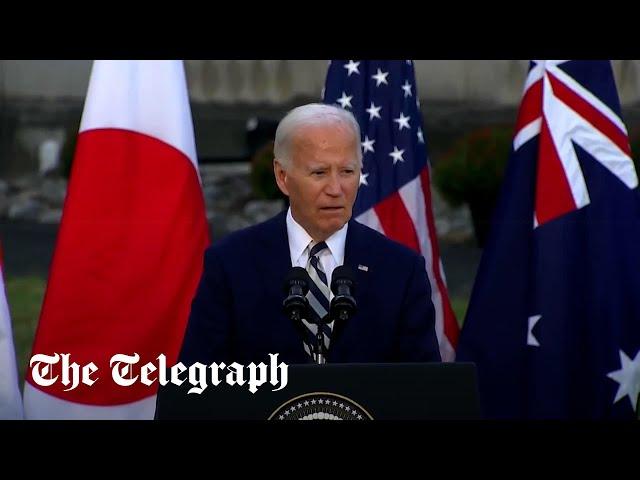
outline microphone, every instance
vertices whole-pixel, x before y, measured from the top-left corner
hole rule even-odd
[[[331,304],[331,316],[336,322],[333,335],[335,337],[347,321],[356,313],[357,309],[356,301],[353,296],[355,291],[355,278],[352,270],[348,265],[343,265],[335,268],[332,275],[331,290],[334,294]]]
[[[308,306],[308,302],[306,295],[309,289],[310,278],[307,271],[301,267],[293,267],[289,272],[285,280],[284,287],[284,291],[287,296],[283,302],[283,308],[288,317],[298,326],[301,325],[301,320],[306,312]]]

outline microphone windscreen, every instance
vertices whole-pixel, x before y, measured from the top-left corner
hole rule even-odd
[[[307,271],[301,267],[292,267],[288,273],[285,279],[284,286],[284,290],[287,295],[290,290],[291,286],[296,284],[302,286],[305,293],[308,289],[310,278]]]
[[[336,295],[337,285],[341,283],[348,283],[350,288],[354,288],[355,281],[355,277],[352,270],[350,266],[346,265],[342,265],[335,268],[332,274],[331,289]]]

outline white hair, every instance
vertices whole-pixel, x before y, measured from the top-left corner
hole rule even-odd
[[[274,144],[274,156],[286,171],[291,161],[291,142],[294,131],[303,126],[310,125],[343,124],[347,126],[351,129],[356,140],[356,156],[360,166],[362,166],[361,135],[359,125],[352,113],[346,110],[336,106],[318,103],[314,103],[300,106],[288,112],[286,116],[282,119],[277,127]]]

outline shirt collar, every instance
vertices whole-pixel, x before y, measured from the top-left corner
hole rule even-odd
[[[291,259],[295,261],[300,258],[309,244],[313,240],[303,227],[296,222],[292,215],[290,206],[286,218],[287,230],[289,245]],[[335,232],[328,238],[324,240],[336,262],[336,265],[342,265],[344,262],[344,255],[348,225],[348,221],[341,229]]]

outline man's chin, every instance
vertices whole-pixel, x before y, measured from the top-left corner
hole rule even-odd
[[[334,221],[328,222],[322,225],[322,229],[328,238],[330,236],[334,233],[339,230],[347,223],[348,219],[341,218]]]

